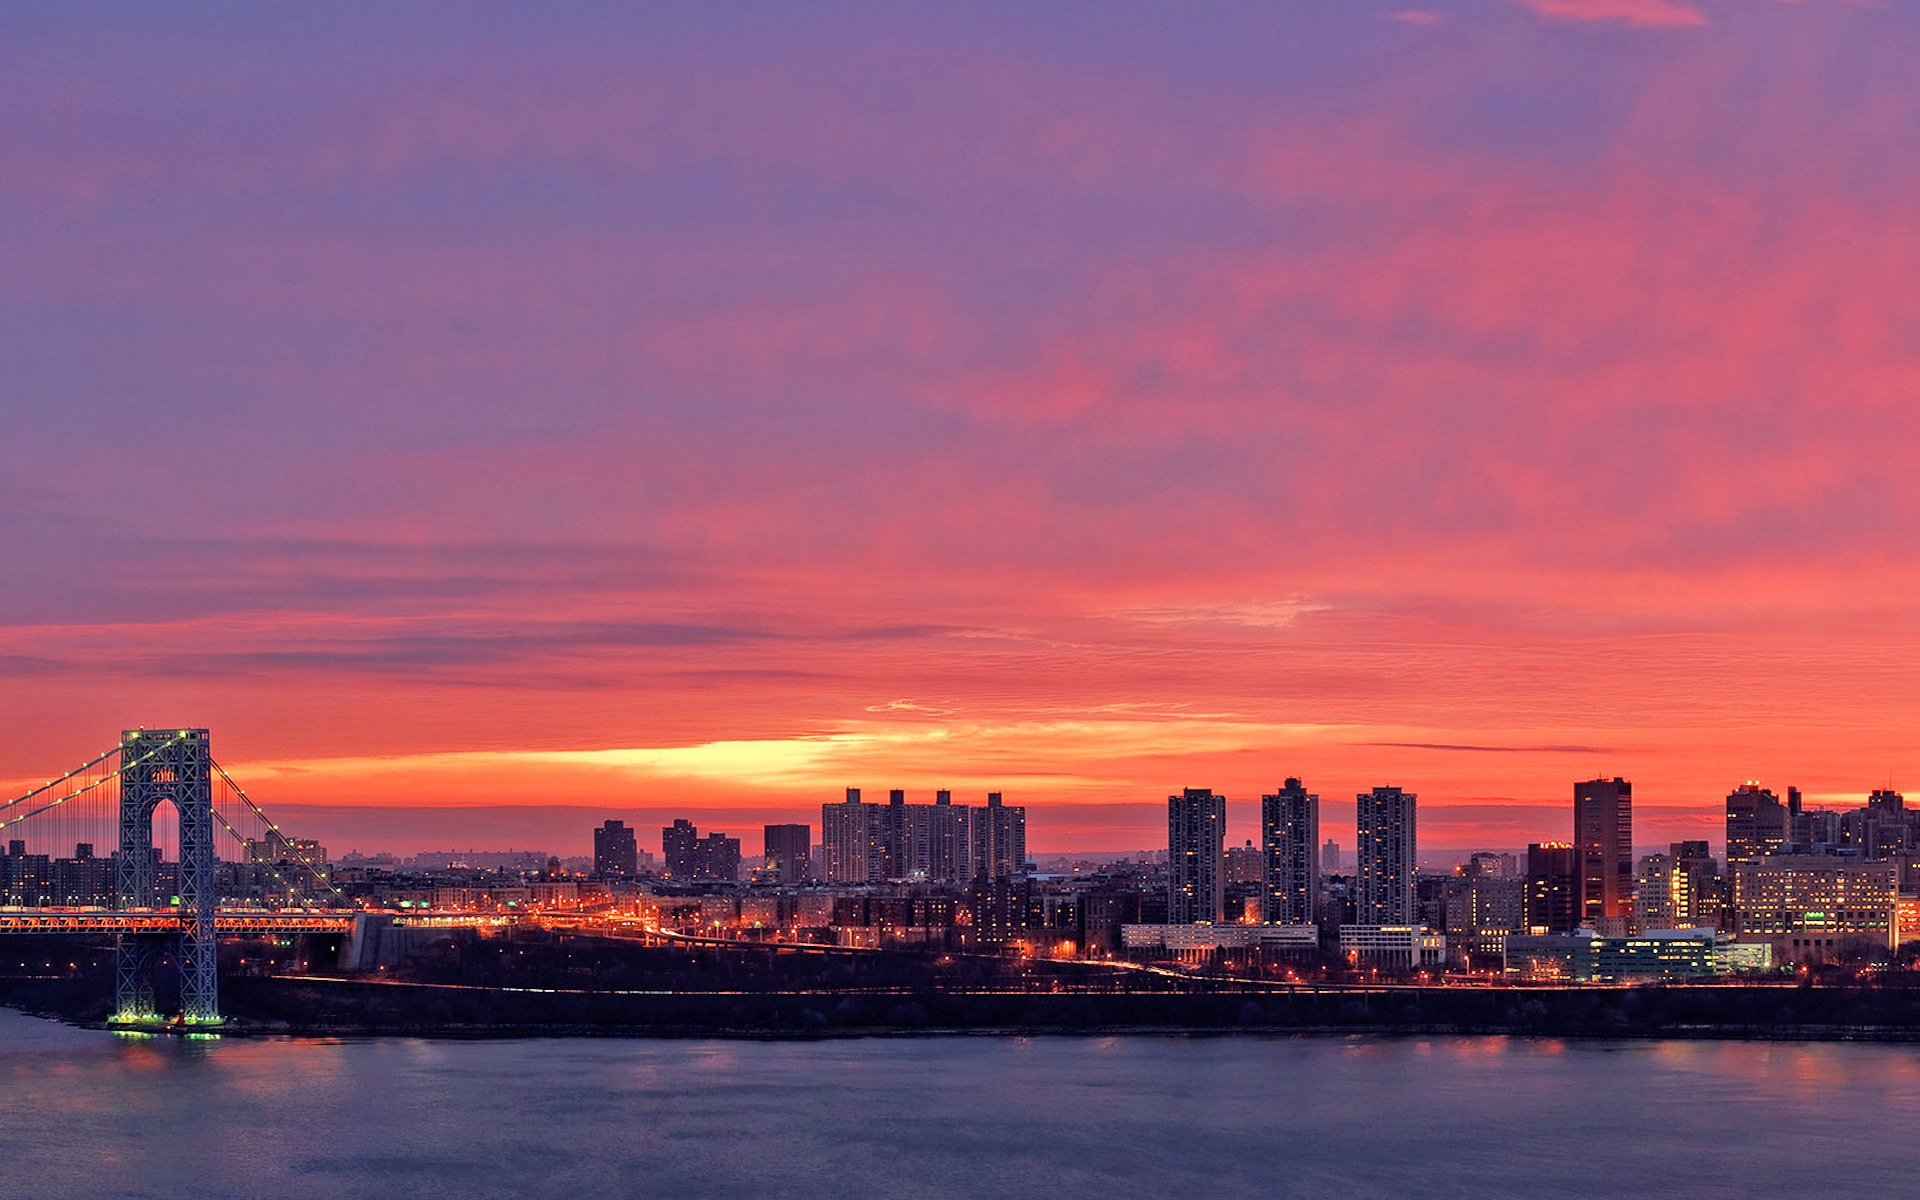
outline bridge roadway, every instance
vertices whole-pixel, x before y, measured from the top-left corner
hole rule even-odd
[[[117,933],[174,933],[182,927],[181,916],[176,910],[30,909],[0,909],[0,934]],[[216,933],[230,935],[260,935],[320,932],[351,933],[356,914],[352,912],[226,909],[215,912]]]

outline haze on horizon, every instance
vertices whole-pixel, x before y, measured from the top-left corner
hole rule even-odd
[[[1419,792],[1423,844],[1511,846],[1565,835],[1571,781],[1620,774],[1635,781],[1638,842],[1717,835],[1719,797],[1745,778],[1850,805],[1876,785],[1919,788],[1920,568],[1920,167],[1920,7],[1805,0],[1508,0],[1421,6],[1353,2],[1205,6],[0,6],[0,679],[0,777],[38,783],[145,722],[209,725],[220,757],[269,806],[383,806],[418,826],[455,807],[443,845],[481,843],[472,809],[505,805],[684,814],[732,829],[811,811],[849,785],[1026,803],[1039,852],[1162,845],[1167,792],[1208,785],[1234,798],[1232,841],[1256,834],[1247,803],[1293,774],[1326,799],[1326,831],[1351,849],[1351,796],[1381,782]],[[518,844],[583,842],[575,814]]]

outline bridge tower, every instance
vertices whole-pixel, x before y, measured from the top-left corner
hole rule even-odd
[[[119,848],[116,872],[116,908],[123,910],[165,907],[170,897],[158,897],[154,872],[153,815],[160,801],[171,801],[178,815],[178,931],[158,934],[121,933],[116,969],[116,1021],[135,1022],[156,1018],[152,973],[160,958],[171,950],[181,976],[183,1021],[193,1026],[220,1022],[217,975],[215,819],[208,729],[126,730],[121,741]]]

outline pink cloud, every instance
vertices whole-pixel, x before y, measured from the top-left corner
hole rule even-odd
[[[1673,0],[1519,0],[1527,7],[1548,18],[1581,21],[1610,21],[1641,28],[1668,28],[1701,27],[1709,24],[1706,15],[1693,5]]]

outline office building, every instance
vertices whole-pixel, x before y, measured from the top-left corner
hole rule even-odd
[[[1306,792],[1299,778],[1288,778],[1276,793],[1262,796],[1262,853],[1263,915],[1267,923],[1290,925],[1314,924],[1318,919],[1320,881],[1318,796]]]
[[[1920,846],[1913,819],[1920,814],[1906,809],[1903,794],[1887,789],[1876,789],[1863,807],[1841,815],[1841,844],[1859,856],[1871,859],[1887,859],[1910,853]]]
[[[602,878],[619,879],[632,879],[638,872],[638,853],[636,831],[627,827],[622,820],[609,820],[594,831],[594,874]]]
[[[1636,921],[1643,930],[1669,930],[1681,927],[1677,915],[1683,908],[1684,877],[1672,856],[1667,854],[1652,854],[1640,858],[1637,871],[1635,898]]]
[[[1444,879],[1444,920],[1425,922],[1429,928],[1445,930],[1449,951],[1457,958],[1477,967],[1473,956],[1499,954],[1508,935],[1525,931],[1525,878],[1504,871],[1513,856],[1474,856],[1451,878]]]
[[[811,827],[805,824],[770,824],[763,827],[763,867],[775,881],[784,885],[795,885],[806,882],[810,876]]]
[[[1725,802],[1725,837],[1729,865],[1779,853],[1792,834],[1789,810],[1772,791],[1760,787],[1757,782],[1748,781],[1729,793]]]
[[[1576,849],[1568,843],[1537,843],[1528,845],[1525,882],[1525,923],[1528,929],[1551,934],[1569,934],[1580,924],[1577,900],[1578,874]]]
[[[1222,950],[1255,949],[1292,957],[1311,956],[1320,949],[1320,932],[1317,926],[1310,925],[1122,924],[1120,931],[1121,946],[1128,950],[1161,950],[1173,955],[1194,952],[1204,953]]]
[[[1882,956],[1894,947],[1897,934],[1897,888],[1893,864],[1834,856],[1780,855],[1731,862],[1733,925],[1742,940],[1770,939],[1776,960],[1788,962],[1821,962],[1844,958]]]
[[[1673,842],[1666,854],[1649,855],[1640,860],[1636,890],[1636,923],[1642,931],[1720,927],[1725,911],[1724,882],[1706,841]]]
[[[1515,936],[1508,939],[1504,953],[1506,975],[1515,981],[1538,983],[1606,983],[1690,979],[1765,969],[1772,964],[1771,947],[1765,943],[1741,944],[1710,929],[1671,929],[1620,937],[1603,937],[1585,929],[1574,935]]]
[[[1321,869],[1327,873],[1336,873],[1341,871],[1344,865],[1339,844],[1331,838],[1321,845]]]
[[[1791,815],[1790,845],[1781,852],[1801,854],[1827,854],[1836,852],[1843,846],[1843,814],[1835,810],[1804,809]]]
[[[1168,852],[1169,879],[1168,924],[1216,923],[1222,920],[1224,907],[1224,841],[1226,822],[1226,800],[1209,789],[1189,789],[1168,798],[1169,847]]]
[[[1574,788],[1573,843],[1577,852],[1579,918],[1605,935],[1625,935],[1633,922],[1634,871],[1631,811],[1631,784],[1619,777],[1577,783]]]
[[[1416,794],[1403,792],[1399,787],[1382,786],[1356,796],[1357,867],[1354,885],[1356,926],[1408,926],[1415,921],[1414,882],[1417,866]]]
[[[1412,925],[1352,924],[1339,927],[1339,951],[1355,966],[1405,971],[1445,967],[1447,944],[1446,937]]]

